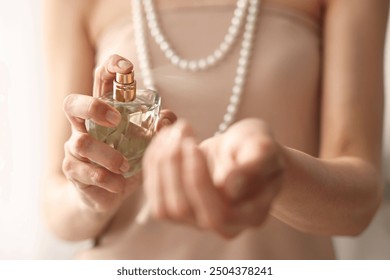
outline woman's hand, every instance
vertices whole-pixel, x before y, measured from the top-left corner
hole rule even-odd
[[[262,224],[268,215],[273,200],[281,189],[283,174],[283,159],[282,150],[273,138],[266,124],[259,120],[249,119],[238,122],[221,135],[211,138],[197,145],[189,125],[183,121],[179,121],[171,127],[161,131],[152,142],[146,153],[143,163],[144,167],[144,183],[149,205],[155,217],[169,219],[180,222],[189,223],[201,228],[213,230],[226,237],[233,237],[245,229]]]
[[[96,70],[94,82],[94,97],[78,94],[72,94],[67,97],[64,102],[64,110],[69,121],[72,127],[72,133],[70,138],[65,145],[65,157],[63,161],[63,171],[68,180],[72,181],[83,201],[83,205],[99,212],[111,212],[116,210],[136,186],[140,185],[142,175],[138,174],[125,180],[122,174],[126,172],[130,167],[125,157],[119,152],[110,146],[95,139],[87,133],[85,125],[85,120],[89,119],[98,124],[108,127],[114,127],[118,125],[121,119],[121,115],[115,108],[96,98],[112,90],[112,83],[116,72],[125,73],[130,73],[133,67],[131,63],[120,56],[114,55],[109,58],[104,64]],[[172,123],[177,119],[172,112],[166,110],[161,112],[158,129],[165,125]]]

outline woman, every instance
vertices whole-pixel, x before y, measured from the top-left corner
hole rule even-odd
[[[116,72],[125,73],[142,68],[136,53],[138,37],[134,36],[137,31],[132,13],[136,16],[141,13],[136,1],[83,1],[47,1],[48,66],[50,79],[49,155],[44,200],[48,222],[57,235],[68,240],[96,239],[95,247],[79,254],[79,258],[108,259],[325,259],[334,258],[331,235],[358,235],[368,225],[381,200],[380,164],[383,104],[383,46],[389,1],[297,0],[276,0],[262,1],[256,23],[250,65],[244,78],[247,82],[238,102],[229,102],[240,52],[240,46],[234,46],[226,58],[206,71],[190,72],[170,64],[149,34],[146,39],[151,61],[151,73],[165,107],[173,111],[163,111],[163,123],[173,123],[177,115],[180,121],[159,131],[144,155],[142,174],[126,179],[121,175],[129,168],[121,154],[86,134],[84,120],[89,119],[106,126],[115,126],[119,120],[118,112],[92,97],[105,93]],[[159,0],[155,3],[159,22],[175,49],[190,59],[207,56],[218,44],[226,32],[236,1],[185,1]],[[233,105],[237,121],[220,134],[213,136],[228,106]],[[142,222],[136,222],[143,208],[150,212]],[[137,78],[140,87],[154,85],[150,81]],[[65,116],[59,109],[64,105]]]

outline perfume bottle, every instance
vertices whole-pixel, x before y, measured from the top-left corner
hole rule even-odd
[[[119,151],[127,158],[130,168],[128,172],[124,174],[124,177],[129,177],[140,171],[144,152],[152,138],[155,132],[160,110],[161,97],[155,91],[147,89],[137,89],[134,77],[134,70],[130,74],[125,74],[117,73],[113,84],[113,92],[99,98],[117,109],[121,114],[121,121],[117,127],[105,127],[97,124],[91,120],[86,121],[87,131],[92,137],[109,145]]]

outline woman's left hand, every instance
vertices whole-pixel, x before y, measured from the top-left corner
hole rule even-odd
[[[267,217],[273,201],[281,189],[284,170],[282,149],[274,139],[267,125],[259,119],[247,119],[236,123],[223,134],[207,139],[199,145],[196,142],[190,127],[185,121],[180,120],[175,124],[162,130],[153,140],[146,152],[143,163],[144,185],[150,208],[154,217],[192,224],[200,228],[212,230],[225,237],[233,237],[245,229],[261,225]]]

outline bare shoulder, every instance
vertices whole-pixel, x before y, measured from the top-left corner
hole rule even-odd
[[[335,22],[336,25],[341,23],[345,24],[349,22],[348,26],[351,28],[359,29],[365,26],[371,27],[371,32],[383,32],[383,26],[385,26],[387,21],[389,10],[389,4],[390,0],[358,0],[354,1],[332,0],[322,0],[324,4],[326,12],[326,20]]]
[[[75,0],[44,0],[43,3],[46,14],[53,15],[53,16],[62,15],[71,15],[71,14],[76,16],[88,13],[89,10],[94,6],[97,1],[91,0],[85,0],[81,1]],[[57,19],[59,20],[64,17],[61,17]]]
[[[318,0],[322,2],[323,6],[328,9],[328,8],[339,7],[348,7],[360,9],[361,8],[366,9],[367,7],[367,13],[376,9],[380,9],[387,12],[390,0],[358,0],[354,1],[332,0]]]
[[[352,1],[334,0],[317,0],[321,2],[322,2],[323,5],[328,6],[332,5],[336,3],[346,2],[348,6],[349,5],[351,6],[362,5],[366,5],[368,4],[374,6],[387,6],[389,2],[389,0],[360,0]]]
[[[115,21],[124,17],[131,15],[131,0],[96,0],[90,8],[86,21],[88,29],[92,42],[96,42],[99,35],[104,29]]]
[[[95,1],[91,0],[85,0],[81,1],[73,0],[44,0],[43,2],[44,26],[46,35],[49,36],[49,40],[56,38],[61,38],[65,34],[71,33],[75,31],[75,29],[80,29],[84,28],[84,22],[87,15],[93,6]]]

